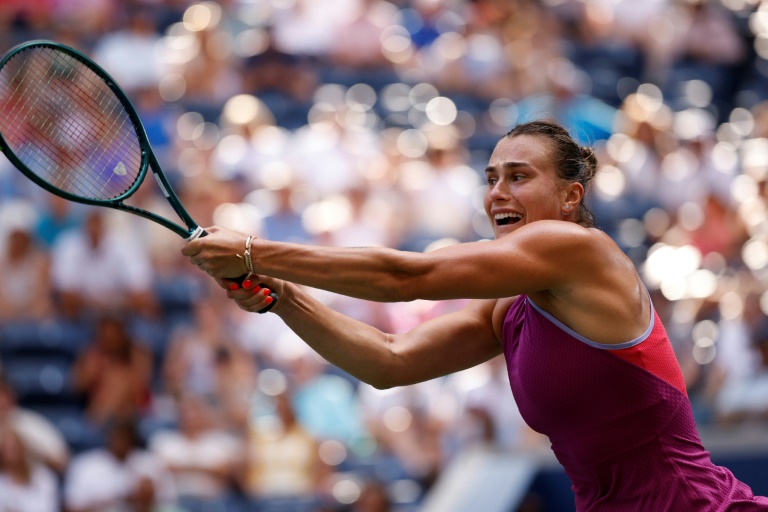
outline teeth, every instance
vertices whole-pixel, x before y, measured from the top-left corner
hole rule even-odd
[[[498,213],[494,215],[494,220],[498,220],[506,218],[515,218],[520,219],[523,217],[522,214],[516,213]]]

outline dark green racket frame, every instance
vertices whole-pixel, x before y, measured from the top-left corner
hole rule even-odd
[[[119,100],[132,124],[141,150],[141,162],[138,175],[131,187],[121,195],[108,200],[89,198],[71,194],[52,185],[30,169],[18,158],[0,132],[0,149],[13,165],[34,182],[50,192],[68,200],[90,205],[103,206],[132,213],[153,221],[173,231],[186,240],[190,240],[201,236],[204,232],[186,211],[162,170],[151,147],[144,128],[140,120],[135,108],[126,94],[106,71],[84,54],[68,46],[51,41],[37,40],[19,44],[8,51],[0,61],[0,71],[8,61],[20,53],[36,48],[48,48],[68,55],[86,66],[102,79]],[[139,188],[146,176],[148,167],[151,167],[154,176],[173,209],[187,227],[182,226],[156,214],[124,203],[123,201],[129,197]]]

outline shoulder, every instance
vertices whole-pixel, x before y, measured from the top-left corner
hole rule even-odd
[[[589,248],[603,248],[610,246],[618,248],[613,240],[604,232],[596,228],[588,228],[572,222],[555,220],[539,220],[526,225],[500,239],[506,243],[529,243],[576,246],[581,246]]]
[[[543,220],[530,223],[496,241],[507,249],[524,253],[541,262],[548,262],[572,274],[574,270],[582,269],[589,270],[626,264],[627,258],[615,242],[604,232],[596,228],[587,228],[571,222],[552,220]]]
[[[76,474],[78,475],[110,473],[116,465],[114,460],[105,449],[97,448],[98,449],[89,450],[75,456],[71,461],[68,473],[71,475]]]

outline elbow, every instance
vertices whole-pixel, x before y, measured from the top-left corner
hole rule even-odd
[[[382,374],[376,376],[366,381],[366,383],[378,390],[386,390],[411,384],[402,379],[398,378],[398,374],[395,372],[382,372]]]
[[[378,390],[385,390],[404,385],[403,374],[404,363],[402,355],[398,351],[399,346],[397,342],[398,335],[385,334],[384,344],[386,348],[386,357],[379,360],[378,364],[369,365],[368,368],[374,370],[361,379],[368,384]]]
[[[379,380],[374,380],[367,383],[378,390],[387,390],[392,388],[397,387],[397,385],[384,379]]]

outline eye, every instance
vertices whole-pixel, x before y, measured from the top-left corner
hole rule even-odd
[[[525,178],[527,176],[520,174],[518,174],[513,176],[513,181],[519,181]]]
[[[488,186],[494,186],[498,181],[499,180],[495,177],[491,176],[486,179]]]

